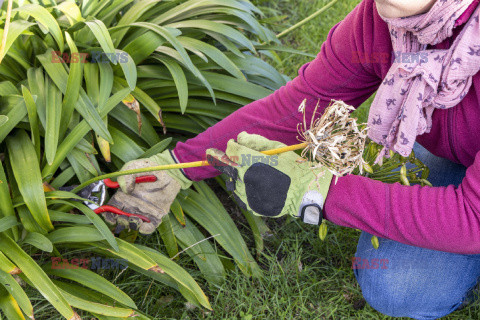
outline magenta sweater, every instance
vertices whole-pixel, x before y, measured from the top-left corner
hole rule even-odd
[[[480,73],[474,77],[470,92],[459,105],[447,110],[435,110],[433,117],[433,127],[430,133],[418,137],[417,141],[435,155],[460,163],[468,167],[465,179],[460,186],[438,187],[405,186],[398,184],[387,184],[359,176],[340,177],[336,185],[332,183],[325,205],[325,218],[338,225],[360,229],[375,235],[408,244],[443,251],[468,254],[480,254]],[[180,162],[195,161],[204,158],[206,149],[214,147],[224,151],[228,140],[234,138],[242,131],[258,134],[288,144],[298,144],[296,126],[302,119],[297,109],[303,99],[308,98],[309,118],[319,98],[323,110],[332,99],[342,100],[356,107],[360,105],[376,91],[391,65],[392,47],[386,23],[379,17],[373,0],[364,0],[341,22],[331,30],[316,59],[301,67],[296,78],[269,96],[245,106],[196,137],[176,146],[174,152]],[[187,177],[196,181],[215,176],[220,173],[211,167],[185,169]],[[473,12],[469,11],[457,21],[456,35]],[[448,48],[453,39],[448,39],[435,48]]]

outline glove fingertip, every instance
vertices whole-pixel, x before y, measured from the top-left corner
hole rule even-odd
[[[238,135],[237,140],[238,144],[248,147],[257,151],[263,151],[276,148],[285,147],[286,145],[278,141],[271,140],[263,136],[256,134],[248,134],[247,132],[243,132]]]
[[[104,220],[110,225],[115,225],[117,222],[117,215],[114,214],[110,212],[106,212],[104,213],[103,214]]]
[[[122,192],[129,194],[134,191],[134,179],[128,176],[120,176],[117,180],[117,181]]]
[[[143,235],[149,235],[155,232],[157,228],[156,228],[154,224],[150,223],[143,223],[139,228],[139,233]]]

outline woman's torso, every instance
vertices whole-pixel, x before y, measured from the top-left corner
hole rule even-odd
[[[433,114],[433,122],[431,131],[422,135],[417,137],[417,141],[428,150],[432,153],[436,155],[464,165],[468,167],[473,164],[475,156],[480,150],[480,72],[473,77],[473,83],[468,93],[459,105],[449,109],[436,109]],[[466,24],[462,24],[456,28],[452,37],[437,45],[432,49],[448,49]],[[388,66],[383,65],[379,70],[381,78],[384,79],[393,63],[392,61]],[[390,47],[385,50],[392,53],[392,46],[388,40]],[[384,35],[389,37],[389,33],[386,29]]]

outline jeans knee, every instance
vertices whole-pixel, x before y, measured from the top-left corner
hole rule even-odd
[[[384,270],[354,270],[363,295],[368,304],[380,313],[393,317],[405,317],[422,320],[433,319],[437,319],[447,315],[455,310],[461,305],[462,301],[461,297],[456,298],[445,295],[438,294],[438,290],[428,290],[428,288],[417,287],[417,290],[412,290],[412,279],[404,278],[400,275],[387,272]]]

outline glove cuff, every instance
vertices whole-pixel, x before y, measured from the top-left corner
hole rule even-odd
[[[187,189],[191,186],[193,182],[189,179],[181,169],[174,169],[170,170],[166,170],[165,172],[179,183],[182,189]],[[179,163],[174,155],[173,151],[168,149],[156,155],[149,158],[149,160],[153,161],[159,164],[172,164]]]
[[[324,175],[320,179],[325,180],[320,183],[320,189],[309,190],[304,193],[297,213],[297,217],[300,217],[303,222],[310,224],[317,225],[321,224],[323,217],[323,210],[325,202],[326,197],[328,193],[330,185],[333,175],[329,171],[325,169]]]
[[[318,225],[322,222],[323,216],[323,208],[325,200],[321,193],[315,190],[310,190],[305,193],[302,199],[297,215],[303,222],[309,224]]]

